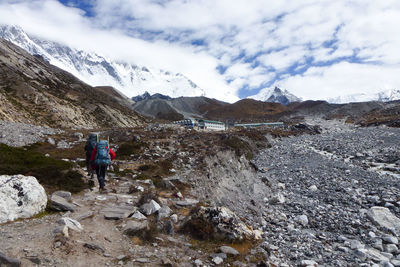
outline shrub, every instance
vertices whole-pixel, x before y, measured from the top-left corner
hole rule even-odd
[[[36,177],[39,182],[49,190],[66,190],[75,193],[87,188],[87,186],[78,172],[73,170],[73,164],[71,163],[44,156],[43,154],[23,148],[18,148],[10,147],[0,143],[0,174],[9,175],[22,174]]]

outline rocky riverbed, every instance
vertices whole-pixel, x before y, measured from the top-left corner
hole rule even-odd
[[[263,224],[264,238],[271,253],[270,261],[279,266],[311,265],[336,266],[400,266],[400,253],[398,246],[400,208],[400,184],[396,173],[399,167],[400,129],[382,127],[359,128],[336,121],[319,121],[324,133],[317,135],[306,135],[278,140],[272,140],[272,148],[264,151],[258,155],[255,161],[261,172],[260,177],[275,190],[266,201]],[[374,162],[392,166],[392,171],[371,168]],[[383,212],[378,214],[373,212],[377,210]]]

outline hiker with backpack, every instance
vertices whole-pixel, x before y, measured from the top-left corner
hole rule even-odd
[[[92,164],[90,160],[92,153],[97,144],[98,140],[99,137],[97,133],[90,133],[90,134],[85,145],[84,149],[86,153],[86,165],[88,174],[86,175],[91,176],[91,179],[93,179],[93,173]]]
[[[108,146],[108,142],[105,140],[100,140],[92,152],[91,157],[90,159],[93,164],[92,166],[96,171],[97,177],[99,184],[100,191],[104,191],[105,183],[105,177],[108,166],[111,165],[111,162],[116,156],[115,152],[110,148]]]

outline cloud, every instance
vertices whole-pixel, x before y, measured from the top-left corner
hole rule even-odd
[[[54,0],[34,1],[0,0],[0,22],[17,24],[23,27],[26,31],[82,49],[95,50],[112,58],[183,73],[204,89],[210,96],[233,100],[235,95],[247,96],[262,88],[279,84],[303,98],[325,99],[344,93],[373,92],[387,86],[400,87],[396,72],[400,66],[400,27],[400,2],[396,0],[377,1],[373,0],[334,1],[324,0],[293,1],[287,0],[271,1],[267,3],[263,0],[200,0],[196,1],[176,0],[163,1],[153,0],[70,0],[67,7]]]

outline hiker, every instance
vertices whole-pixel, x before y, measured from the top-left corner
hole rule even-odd
[[[86,153],[86,165],[88,174],[86,175],[91,176],[91,179],[93,179],[93,172],[92,165],[90,161],[91,156],[93,151],[97,144],[98,140],[98,134],[96,133],[90,133],[90,134],[85,145],[84,149]]]
[[[96,171],[97,177],[99,184],[100,191],[104,191],[106,170],[110,164],[111,166],[111,162],[116,156],[115,152],[110,148],[108,146],[108,142],[105,140],[100,140],[92,152],[91,157],[90,159],[93,164],[92,166]]]

